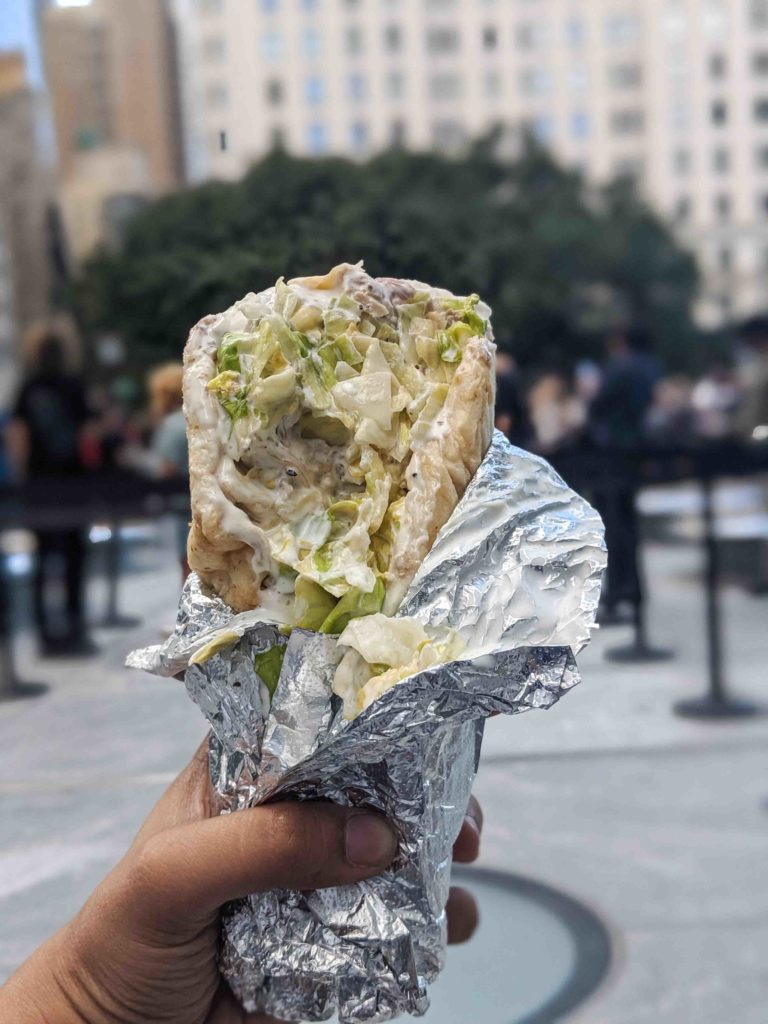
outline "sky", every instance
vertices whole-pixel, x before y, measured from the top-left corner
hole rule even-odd
[[[42,75],[33,14],[33,0],[0,0],[0,50],[23,49],[27,57],[29,75],[32,82],[38,86],[42,83]]]

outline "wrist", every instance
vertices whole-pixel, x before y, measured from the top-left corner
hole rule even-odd
[[[65,948],[66,941],[64,932],[57,935],[37,951],[8,981],[0,990],[0,1020],[12,1021],[16,1024],[95,1024],[83,1015],[73,997],[76,988],[70,975]]]

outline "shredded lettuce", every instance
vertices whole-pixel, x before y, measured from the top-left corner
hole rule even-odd
[[[335,635],[343,633],[347,628],[351,621],[380,612],[383,605],[385,594],[385,588],[381,579],[377,579],[373,591],[366,593],[356,589],[350,591],[340,599],[338,603],[326,618],[320,627],[321,632]]]
[[[279,680],[287,647],[278,645],[255,655],[253,661],[255,670],[269,691],[270,697],[274,697]]]

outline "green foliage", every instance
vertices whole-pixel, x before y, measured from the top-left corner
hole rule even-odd
[[[91,329],[121,332],[138,367],[179,355],[190,327],[205,314],[222,310],[246,293],[269,287],[277,278],[324,272],[338,262],[364,260],[370,273],[421,279],[464,293],[479,292],[493,307],[497,338],[524,366],[567,366],[582,356],[599,354],[601,332],[618,319],[642,319],[653,330],[660,352],[674,368],[686,366],[695,340],[689,310],[697,285],[696,266],[625,180],[601,190],[588,190],[578,175],[561,169],[545,151],[530,143],[519,161],[507,165],[496,158],[489,138],[460,161],[431,154],[386,153],[363,165],[340,159],[304,160],[277,151],[255,167],[239,183],[210,183],[155,202],[132,219],[120,253],[97,252],[85,267],[77,292],[84,325]]]

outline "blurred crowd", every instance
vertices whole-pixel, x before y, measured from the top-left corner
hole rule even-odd
[[[732,355],[714,357],[705,373],[697,378],[681,374],[667,374],[653,350],[653,339],[642,326],[628,326],[608,333],[603,362],[582,362],[572,371],[550,371],[531,376],[525,374],[505,351],[498,355],[497,426],[515,443],[546,455],[576,446],[628,452],[645,448],[678,447],[724,439],[761,441],[768,439],[768,315],[747,320],[741,327]]]
[[[36,536],[37,555],[33,586],[34,612],[42,653],[59,656],[90,651],[84,607],[84,568],[87,551],[85,526],[60,514],[62,494],[85,488],[89,475],[119,474],[184,482],[188,474],[181,364],[172,363],[153,368],[143,381],[121,374],[110,380],[89,380],[82,371],[79,345],[71,323],[64,319],[39,325],[27,333],[23,346],[24,373],[11,407],[5,412],[0,457],[0,485],[24,485],[36,511],[48,512],[29,524]],[[609,614],[624,602],[639,604],[640,591],[635,552],[637,545],[633,484],[623,482],[622,461],[627,454],[661,446],[680,447],[723,439],[768,440],[768,317],[758,317],[742,326],[735,359],[716,359],[698,381],[682,375],[668,376],[653,351],[653,339],[640,325],[618,329],[606,335],[604,361],[580,364],[571,372],[523,373],[506,351],[498,352],[497,426],[517,445],[555,458],[564,452],[607,452],[610,481],[586,488],[605,520],[611,557],[605,595]],[[188,510],[176,517],[177,554],[183,577],[189,572],[185,556]]]

